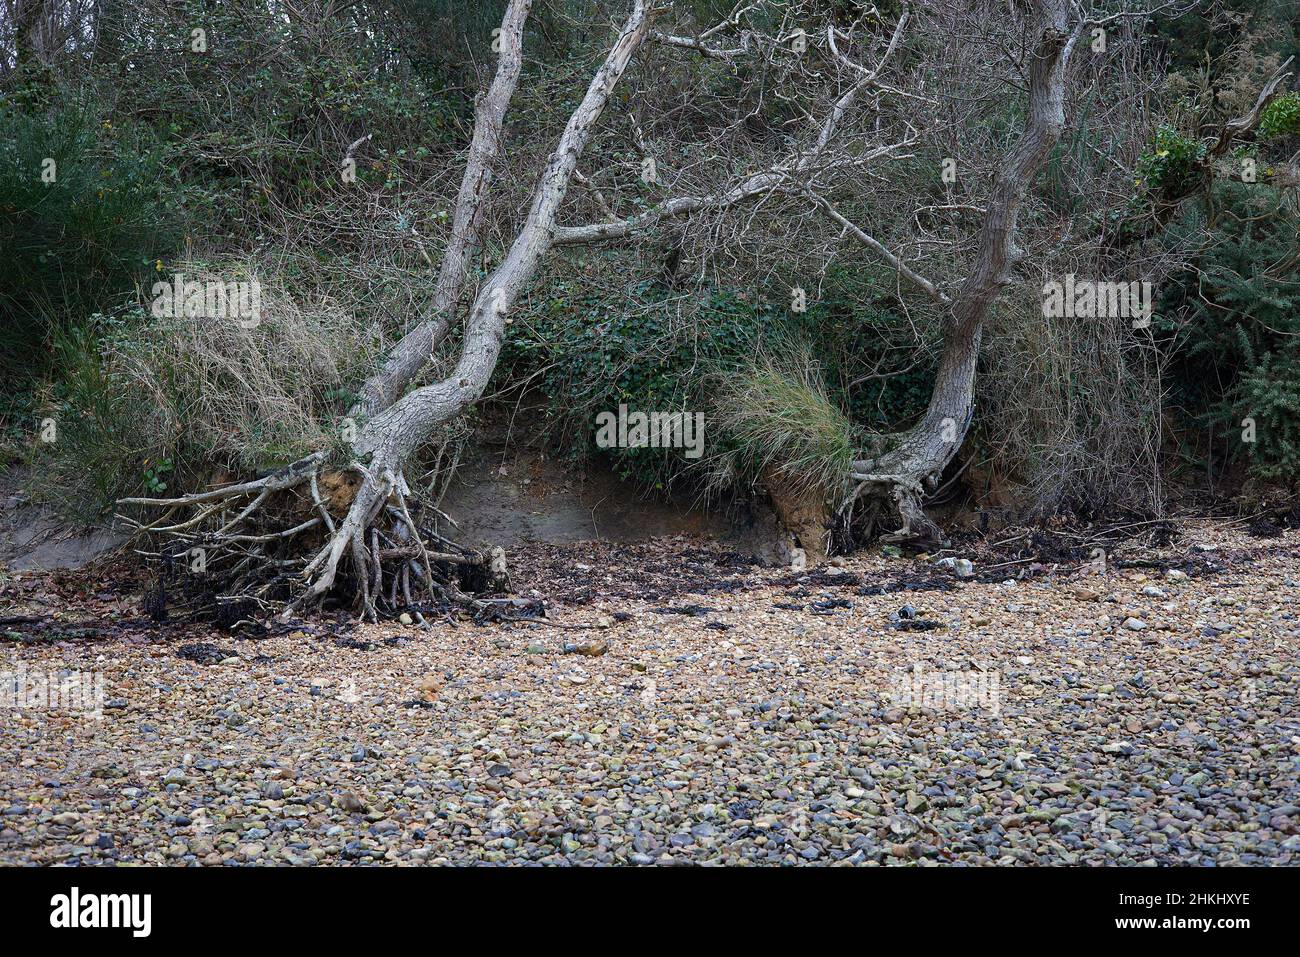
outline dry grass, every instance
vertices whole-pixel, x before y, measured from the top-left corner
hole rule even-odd
[[[1011,507],[1017,514],[1049,515],[1061,511],[1122,507],[1142,511],[1159,511],[1163,500],[1159,474],[1161,388],[1159,358],[1144,333],[1128,328],[1129,320],[1104,318],[1043,320],[1036,312],[1037,303],[1018,300],[1001,306],[990,325],[979,384],[980,415],[975,467],[971,470],[972,492],[989,506]]]
[[[721,378],[712,414],[722,438],[722,448],[703,460],[708,468],[710,485],[718,489],[734,483],[737,478],[753,477],[769,470],[788,482],[792,490],[834,498],[841,493],[848,478],[850,464],[857,451],[854,424],[829,397],[819,368],[806,347],[795,345],[759,353],[748,367]]]
[[[115,344],[107,360],[120,370],[124,383],[153,409],[153,424],[175,446],[193,448],[215,465],[256,470],[332,443],[347,426],[343,418],[354,384],[368,371],[384,344],[382,329],[356,319],[353,311],[312,282],[293,277],[289,262],[258,262],[245,257],[211,269],[183,264],[176,268],[189,279],[258,282],[261,290],[261,319],[249,329],[236,320],[201,317],[152,318]]]

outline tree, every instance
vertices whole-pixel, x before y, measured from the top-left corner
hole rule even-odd
[[[407,391],[407,385],[449,327],[448,313],[465,281],[472,249],[477,245],[480,213],[490,182],[490,168],[500,148],[501,124],[519,76],[524,28],[532,0],[510,0],[501,27],[501,57],[492,86],[476,111],[476,128],[455,214],[454,233],[439,279],[435,314],[402,339],[378,374],[363,386],[356,412],[367,415],[349,446],[349,468],[362,477],[343,520],[336,526],[320,497],[319,479],[329,460],[323,450],[265,477],[175,499],[131,498],[121,504],[196,510],[191,519],[168,525],[161,519],[143,527],[148,532],[186,533],[239,502],[244,506],[205,540],[214,548],[247,541],[240,527],[275,494],[309,486],[319,514],[271,539],[295,535],[321,524],[330,530],[325,544],[302,571],[308,585],[285,612],[308,606],[331,590],[345,555],[350,557],[363,614],[372,618],[383,595],[385,561],[407,580],[412,573],[433,595],[467,600],[452,583],[436,581],[433,568],[438,561],[464,561],[467,555],[430,552],[407,503],[410,490],[402,471],[413,452],[440,426],[459,414],[482,394],[499,355],[503,333],[512,304],[554,242],[555,218],[568,190],[578,160],[615,87],[649,31],[650,19],[644,0],[634,0],[631,13],[561,135],[534,191],[530,208],[505,257],[483,285],[468,311],[460,360],[450,376],[438,382]],[[378,522],[392,532],[389,549],[380,549]]]

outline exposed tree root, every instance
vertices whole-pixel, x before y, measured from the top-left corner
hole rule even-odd
[[[973,404],[967,391],[948,410],[956,414],[942,417],[938,425],[929,420],[936,417],[933,413],[908,432],[879,438],[874,457],[853,461],[848,478],[850,490],[839,505],[836,518],[840,528],[847,529],[853,525],[855,508],[862,499],[868,503],[864,518],[869,527],[866,538],[887,509],[902,519],[900,528],[881,536],[886,542],[922,539],[942,544],[947,541],[940,528],[926,514],[923,507],[924,500],[937,490],[942,475],[958,451],[973,414]]]
[[[460,545],[442,531],[449,518],[411,491],[399,470],[351,465],[362,477],[350,501],[321,496],[321,486],[327,477],[338,488],[337,473],[328,472],[324,456],[316,454],[261,478],[174,498],[134,498],[121,500],[123,505],[162,510],[160,515],[148,524],[125,515],[121,517],[146,537],[160,541],[156,550],[140,552],[163,563],[164,572],[185,571],[188,591],[209,593],[211,610],[224,623],[239,615],[278,613],[287,619],[330,600],[349,604],[360,617],[372,621],[405,613],[424,625],[426,613],[444,614],[454,608],[499,617],[502,606],[475,596],[506,587],[504,556],[498,549],[488,554]]]
[[[922,504],[928,492],[932,492],[937,485],[938,474],[946,463],[939,464],[937,470],[933,465],[916,462],[887,463],[881,462],[882,471],[860,472],[855,470],[849,474],[854,486],[839,506],[839,521],[846,527],[852,525],[854,508],[860,499],[872,499],[867,519],[872,528],[880,518],[882,500],[889,500],[902,523],[898,529],[881,536],[884,541],[901,541],[921,538],[941,543],[947,540],[939,528],[925,513]]]

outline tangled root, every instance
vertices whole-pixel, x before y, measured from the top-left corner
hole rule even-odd
[[[346,604],[367,621],[407,614],[423,626],[429,614],[448,614],[453,607],[468,610],[481,617],[495,613],[503,604],[471,595],[507,588],[503,552],[484,553],[458,544],[442,530],[456,523],[434,506],[412,493],[399,470],[353,463],[345,472],[326,470],[324,456],[317,453],[261,478],[173,498],[127,498],[119,504],[162,511],[150,523],[119,516],[158,547],[139,553],[201,580],[213,597],[217,619],[257,612],[289,618],[329,600]]]
[[[943,532],[925,513],[922,502],[938,487],[939,478],[955,450],[937,452],[930,448],[917,448],[901,443],[895,450],[874,459],[856,461],[847,478],[850,490],[836,510],[835,523],[847,531],[853,524],[855,507],[861,500],[866,502],[866,520],[871,527],[891,513],[901,520],[901,526],[894,531],[881,535],[882,540],[894,542],[922,539],[940,543],[946,542]]]

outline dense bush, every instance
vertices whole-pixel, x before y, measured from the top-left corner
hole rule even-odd
[[[867,427],[883,430],[921,412],[929,395],[930,363],[895,345],[911,331],[904,319],[880,305],[864,306],[827,294],[799,314],[774,297],[757,297],[735,289],[718,289],[682,298],[653,283],[636,283],[620,297],[578,288],[578,282],[553,286],[534,298],[531,309],[511,325],[498,374],[498,388],[513,384],[542,399],[542,435],[575,457],[593,452],[595,414],[626,404],[630,410],[704,411],[710,450],[725,451],[730,475],[751,476],[773,458],[767,452],[783,443],[754,441],[759,411],[754,388],[749,389],[750,414],[742,414],[739,402],[717,403],[737,381],[764,382],[814,402],[813,392],[840,416],[848,414]],[[622,476],[660,489],[688,470],[681,456],[648,447],[607,451]],[[771,358],[802,355],[793,366]]]
[[[1261,138],[1268,139],[1300,134],[1300,93],[1287,93],[1278,97],[1266,107],[1260,119],[1259,131]]]
[[[1183,134],[1171,126],[1163,125],[1157,129],[1152,149],[1141,156],[1138,161],[1136,185],[1147,192],[1171,198],[1181,197],[1192,189],[1201,175],[1201,165],[1205,158],[1206,144]]]
[[[120,126],[99,107],[91,90],[66,90],[57,108],[30,115],[0,100],[0,250],[0,323],[7,333],[0,340],[0,373],[15,383],[44,370],[51,333],[58,327],[75,326],[91,314],[108,308],[154,270],[156,260],[173,249],[180,229],[179,188],[165,161],[165,151],[149,128],[135,124]]]
[[[497,377],[501,383],[517,383],[543,397],[541,434],[575,458],[593,449],[595,414],[626,404],[631,409],[668,411],[700,409],[700,373],[738,364],[767,328],[779,321],[771,306],[751,303],[731,292],[716,292],[697,304],[670,295],[647,282],[629,288],[621,299],[560,284],[533,299],[532,308],[510,327]],[[622,476],[662,488],[683,465],[656,448],[610,450]]]
[[[1193,267],[1174,277],[1166,291],[1159,310],[1171,318],[1165,333],[1174,355],[1173,374],[1175,406],[1186,412],[1188,423],[1215,433],[1214,454],[1230,462],[1246,459],[1258,477],[1294,482],[1300,473],[1296,410],[1300,404],[1300,281],[1297,277],[1297,242],[1300,219],[1282,195],[1267,187],[1230,184],[1215,190],[1216,216],[1207,222],[1202,209],[1193,210],[1171,231],[1174,242],[1189,234],[1208,233],[1209,240]],[[1255,442],[1243,441],[1243,419],[1255,420]]]

